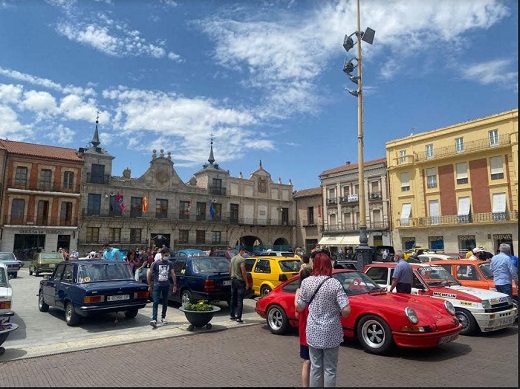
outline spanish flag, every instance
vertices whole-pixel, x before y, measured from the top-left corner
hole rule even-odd
[[[148,203],[146,195],[144,197],[143,195],[142,202],[142,210],[143,212],[147,212],[148,210]]]

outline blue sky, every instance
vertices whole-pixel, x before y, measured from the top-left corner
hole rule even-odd
[[[319,173],[350,161],[357,164],[357,99],[345,90],[356,87],[342,71],[344,59],[356,57],[356,47],[347,53],[342,46],[344,37],[357,30],[356,1],[298,0],[233,1],[217,0],[0,0],[0,138],[73,148],[89,146],[98,112],[101,146],[114,156],[113,175],[120,175],[127,166],[137,178],[148,169],[153,149],[171,151],[175,170],[186,183],[208,160],[211,135],[216,162],[233,176],[248,176],[259,167],[259,160],[275,182],[293,183],[295,191],[320,186]],[[390,140],[518,108],[518,4],[516,0],[361,0],[361,31],[369,27],[376,31],[373,44],[362,43],[364,126],[364,160],[385,158],[385,144]]]

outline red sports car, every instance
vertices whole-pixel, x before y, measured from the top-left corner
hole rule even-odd
[[[340,281],[349,299],[352,314],[342,320],[344,336],[348,338],[357,338],[366,351],[375,354],[385,354],[394,346],[416,348],[430,348],[453,341],[458,337],[462,327],[455,315],[455,310],[451,302],[424,296],[395,293],[388,293],[370,278],[361,272],[345,269],[334,269],[332,276]],[[298,320],[295,316],[294,297],[299,284],[299,276],[295,276],[278,286],[268,294],[257,301],[255,311],[266,320],[271,332],[275,334],[285,334],[290,327],[298,327]]]

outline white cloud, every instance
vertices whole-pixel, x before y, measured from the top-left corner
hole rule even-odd
[[[508,71],[507,69],[512,67],[510,61],[511,60],[495,60],[484,62],[477,64],[469,65],[461,70],[463,77],[469,80],[475,81],[484,85],[497,85],[509,89],[514,89],[518,92],[518,72]]]
[[[47,113],[52,114],[57,112],[57,107],[56,102],[53,96],[47,92],[29,91],[24,94],[23,101],[21,102],[21,106],[26,109],[45,115]]]

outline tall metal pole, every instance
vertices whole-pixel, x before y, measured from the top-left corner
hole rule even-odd
[[[358,171],[359,189],[358,193],[359,199],[359,214],[360,246],[367,246],[368,242],[366,222],[365,195],[364,180],[364,159],[363,150],[364,146],[363,141],[363,101],[362,78],[362,52],[361,45],[362,43],[360,13],[360,0],[357,0],[357,59],[358,64],[357,68],[358,72],[358,134]]]

